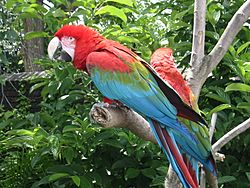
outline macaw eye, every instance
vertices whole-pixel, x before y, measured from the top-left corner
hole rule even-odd
[[[72,37],[69,37],[67,38],[71,41],[72,41],[76,40]]]

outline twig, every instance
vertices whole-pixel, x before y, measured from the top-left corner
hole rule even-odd
[[[247,119],[247,120],[237,126],[227,133],[222,137],[214,144],[213,144],[212,148],[214,152],[216,152],[220,150],[223,146],[229,142],[234,138],[240,134],[245,131],[249,128],[250,128],[250,118]]]
[[[209,129],[210,143],[212,140],[212,139],[215,129],[217,118],[217,113],[213,113],[212,116],[211,121],[211,125]]]

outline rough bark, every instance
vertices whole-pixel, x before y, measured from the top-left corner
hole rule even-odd
[[[110,105],[106,103],[98,103],[94,104],[90,112],[90,118],[92,122],[99,124],[103,127],[106,128],[126,128],[128,129],[136,135],[142,138],[142,139],[150,141],[154,143],[157,143],[152,132],[151,132],[149,123],[140,115],[134,111],[124,106]]]
[[[22,49],[24,56],[24,66],[25,72],[29,72],[42,71],[42,67],[38,65],[33,63],[34,60],[45,56],[44,47],[44,39],[42,38],[36,38],[29,40],[25,40],[23,44],[23,49]],[[43,27],[44,27],[42,20],[35,18],[27,18],[23,20],[24,26],[24,32],[26,33],[34,31],[43,31]],[[40,3],[43,1],[39,1]]]
[[[192,50],[190,62],[190,69],[188,73],[187,72],[188,78],[188,80],[193,80],[196,76],[197,71],[201,71],[196,69],[200,69],[200,63],[204,57],[205,39],[205,26],[206,6],[206,0],[196,0],[194,4],[194,20],[193,31]],[[189,82],[190,86],[193,91],[193,92],[198,99],[199,94],[195,90],[199,91],[199,85],[196,84],[192,82]]]
[[[182,186],[180,182],[178,177],[174,171],[171,165],[170,165],[168,169],[168,172],[166,176],[165,183],[165,187],[168,188],[182,188]]]

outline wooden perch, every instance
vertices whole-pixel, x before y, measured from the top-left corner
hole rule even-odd
[[[100,125],[105,128],[126,128],[142,139],[150,141],[154,143],[157,143],[152,132],[151,132],[149,123],[140,115],[126,106],[110,105],[106,103],[96,103],[98,104],[94,104],[90,112],[90,117],[91,121]]]

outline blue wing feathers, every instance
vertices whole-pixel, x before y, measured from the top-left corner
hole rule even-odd
[[[205,167],[209,169],[213,172],[214,170],[214,166],[207,158],[209,154],[207,150],[200,145],[195,135],[189,131],[187,127],[178,121],[177,116],[177,110],[161,90],[153,76],[148,71],[148,75],[142,74],[137,70],[131,73],[117,73],[115,72],[102,70],[97,67],[91,67],[89,71],[93,82],[102,94],[110,99],[117,100],[123,103],[129,107],[142,114],[148,118],[153,132],[160,146],[164,148],[158,135],[152,125],[151,119],[159,122],[160,126],[165,128],[169,134],[179,152],[185,152],[189,154],[197,160],[203,163]],[[185,180],[185,178],[178,166],[174,158],[167,149],[162,149],[172,164],[174,169],[177,173],[185,188],[189,188],[190,186]],[[196,168],[197,164],[195,162],[191,164]]]

